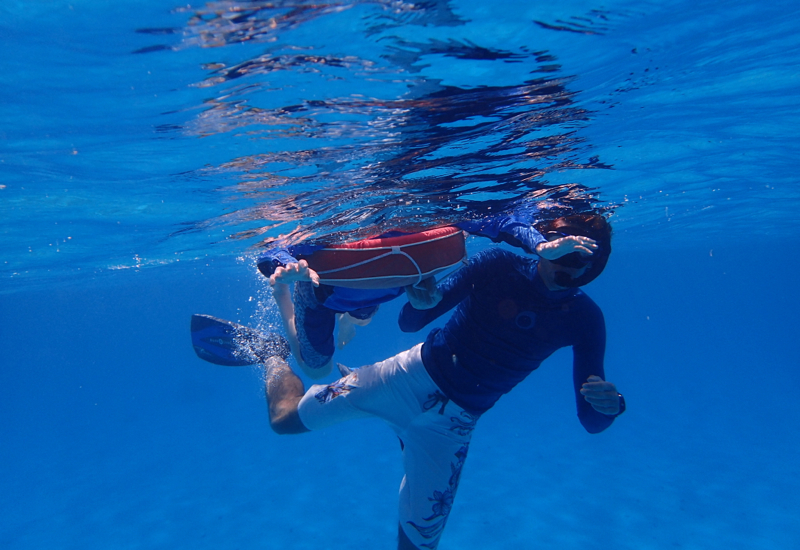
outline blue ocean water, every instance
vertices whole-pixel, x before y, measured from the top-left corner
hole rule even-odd
[[[602,435],[587,435],[574,418],[568,352],[556,354],[481,419],[441,548],[793,549],[800,546],[797,387],[799,383],[795,239],[800,235],[796,163],[800,155],[798,6],[791,2],[712,1],[505,3],[501,6],[466,0],[329,2],[265,1],[182,4],[93,0],[33,2],[9,1],[0,6],[0,232],[0,344],[0,544],[4,548],[393,548],[396,528],[396,493],[402,474],[395,436],[376,420],[292,438],[270,432],[258,368],[222,368],[196,359],[189,342],[189,316],[200,311],[262,328],[276,325],[270,292],[252,265],[258,247],[274,242],[356,238],[392,227],[412,229],[536,205],[545,217],[573,210],[608,213],[615,230],[614,254],[604,274],[586,290],[603,309],[608,329],[607,374],[625,394],[630,410]],[[397,304],[390,304],[337,358],[354,367],[382,359],[422,339],[396,330]],[[490,245],[472,237],[471,253]]]

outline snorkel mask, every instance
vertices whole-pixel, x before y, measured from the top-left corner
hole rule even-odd
[[[576,288],[587,284],[599,276],[606,266],[611,250],[611,227],[603,217],[599,215],[582,214],[553,220],[544,226],[541,231],[548,240],[553,240],[571,235],[585,236],[594,240],[598,246],[592,255],[584,255],[579,252],[574,252],[550,261],[554,264],[565,267],[576,269],[587,268],[580,276],[574,278],[566,272],[556,272],[554,282],[558,285],[565,288]]]

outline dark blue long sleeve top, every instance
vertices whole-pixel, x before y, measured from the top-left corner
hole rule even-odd
[[[428,334],[422,349],[422,359],[428,373],[447,397],[469,412],[480,414],[491,408],[500,397],[509,391],[559,348],[573,347],[573,384],[579,421],[589,433],[597,433],[609,427],[615,418],[594,410],[579,392],[581,386],[591,374],[605,379],[603,364],[606,338],[604,319],[600,309],[580,288],[554,292],[547,289],[537,272],[537,259],[523,257],[498,248],[492,248],[478,254],[465,266],[439,285],[444,297],[437,306],[428,310],[417,310],[407,303],[400,313],[399,325],[404,332],[414,332],[455,307],[455,312],[442,329],[435,329]]]

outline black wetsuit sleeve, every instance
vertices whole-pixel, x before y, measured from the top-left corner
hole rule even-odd
[[[613,423],[615,416],[606,415],[595,410],[584,398],[580,391],[583,383],[587,381],[588,377],[594,375],[605,380],[604,367],[604,359],[606,340],[605,325],[602,312],[597,305],[590,301],[590,306],[578,328],[580,332],[579,340],[573,345],[573,383],[579,420],[588,433],[600,433]]]
[[[477,282],[482,278],[490,275],[491,267],[487,252],[492,251],[485,251],[474,256],[467,265],[454,273],[439,285],[442,296],[442,300],[433,308],[425,310],[418,310],[412,307],[410,303],[406,303],[401,310],[398,321],[400,329],[404,332],[416,332],[453,308],[463,300],[468,297]]]

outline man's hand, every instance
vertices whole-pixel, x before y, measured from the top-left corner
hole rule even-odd
[[[290,263],[285,266],[276,268],[274,272],[269,278],[269,283],[273,286],[278,283],[288,284],[297,281],[306,281],[310,282],[315,286],[319,286],[320,282],[318,274],[313,270],[309,268],[306,260],[301,260],[296,263]]]
[[[410,304],[414,309],[421,310],[430,309],[434,307],[441,301],[442,297],[441,291],[438,288],[434,277],[430,277],[421,281],[417,284],[404,287]]]
[[[603,380],[597,376],[593,375],[588,377],[587,382],[584,383],[580,391],[586,401],[598,412],[608,415],[615,415],[619,413],[620,409],[619,395],[614,384]]]
[[[553,240],[540,243],[536,246],[536,254],[545,259],[550,260],[555,260],[573,252],[578,252],[585,256],[591,256],[598,247],[596,241],[588,237],[576,235],[569,235],[564,237]]]

